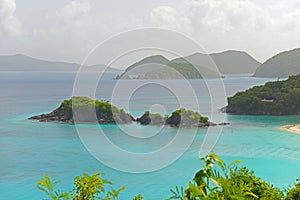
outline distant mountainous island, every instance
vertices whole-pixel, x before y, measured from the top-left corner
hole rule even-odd
[[[218,78],[225,74],[254,74],[253,77],[271,77],[286,78],[292,75],[300,74],[300,48],[282,52],[272,57],[263,63],[262,64],[245,52],[232,50],[216,53],[207,54],[197,53],[185,57],[181,57],[169,60],[161,55],[153,55],[145,58],[131,65],[124,70],[113,68],[108,68],[107,71],[119,71],[119,75],[115,79],[175,79],[186,78],[190,79],[207,78]],[[15,55],[10,55],[0,56],[0,71],[33,71],[74,72],[78,71],[80,64],[74,63],[55,61],[51,61],[33,58],[22,54],[17,54]],[[86,66],[87,71],[103,70],[106,69],[105,65],[99,64],[98,65]],[[216,66],[217,67],[220,73],[216,72]]]
[[[178,58],[171,60],[169,60],[164,57],[160,55],[156,55],[147,57],[136,63],[128,67],[122,74],[117,77],[117,79],[165,79],[188,78],[210,78],[217,78],[221,75],[215,70],[215,66],[217,67],[221,74],[235,74],[254,73],[258,66],[261,64],[248,54],[244,52],[231,50],[219,53],[206,54],[198,53],[182,58]]]
[[[251,56],[247,53],[242,51],[228,50],[230,51],[223,51],[225,52],[207,54],[197,53],[191,55],[184,58],[178,58],[171,61],[175,63],[180,63],[184,62],[184,59],[196,66],[203,66],[209,69],[214,69],[214,62],[221,74],[237,74],[254,73],[257,68],[258,67],[259,67],[261,63],[256,60]]]
[[[143,59],[127,68],[122,74],[117,76],[117,79],[179,79],[188,78],[193,79],[202,78],[203,74],[206,77],[217,78],[221,76],[216,72],[206,68],[198,66],[193,66],[190,62],[180,63],[174,63],[171,61],[160,55],[155,55]]]
[[[282,81],[269,82],[262,86],[256,86],[243,92],[239,92],[232,97],[228,98],[228,106],[224,109],[227,113],[249,115],[300,115],[300,74],[295,76],[290,76],[288,80]]]
[[[254,75],[256,77],[278,77],[282,78],[283,77],[287,77],[291,75],[295,75],[300,74],[300,48],[296,49],[282,52],[272,57],[265,62],[260,66],[259,66]]]
[[[68,71],[75,72],[79,69],[80,65],[75,63],[71,63],[54,61],[49,61],[40,59],[36,59],[25,55],[19,54],[16,55],[0,56],[0,71],[50,71],[57,72]],[[92,70],[96,67],[99,67],[105,69],[105,65],[98,65],[88,66],[90,70]],[[110,68],[107,70],[119,71],[118,69]]]

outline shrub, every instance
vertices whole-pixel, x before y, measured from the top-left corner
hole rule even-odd
[[[300,198],[300,183],[299,183],[295,185],[295,187],[289,190],[285,199],[288,200],[299,200]]]
[[[42,179],[37,181],[38,185],[38,189],[42,191],[52,200],[71,200],[69,199],[78,200],[93,200],[97,199],[102,200],[113,200],[118,199],[120,193],[125,190],[125,186],[124,186],[117,190],[111,188],[111,191],[105,192],[105,185],[112,185],[112,183],[100,177],[101,173],[96,173],[91,176],[85,173],[83,175],[75,177],[74,182],[74,187],[73,192],[61,192],[60,190],[56,190],[55,187],[58,182],[50,179],[48,175],[44,175]]]
[[[237,166],[242,161],[238,160],[228,165],[214,152],[201,159],[204,165],[195,175],[193,180],[188,183],[188,187],[185,189],[177,186],[174,190],[171,190],[172,196],[167,199],[188,200],[257,200],[255,199],[264,200],[300,200],[300,183],[296,184],[295,187],[287,191],[286,197],[281,190],[268,183],[255,175],[254,172],[244,167]],[[106,193],[105,189],[105,185],[112,185],[112,183],[100,177],[101,173],[97,173],[91,176],[85,173],[83,175],[79,176],[74,179],[74,188],[72,192],[62,192],[59,190],[55,189],[58,182],[50,179],[48,175],[44,175],[42,179],[37,181],[38,185],[38,189],[42,191],[48,196],[50,200],[93,200],[97,199],[102,200],[114,200],[119,199],[119,194],[125,189],[125,185],[118,190],[112,189]],[[133,200],[142,200],[145,198],[140,194],[133,198]]]
[[[45,175],[44,175],[41,180],[39,180],[37,181],[38,185],[38,189],[42,191],[52,200],[67,200],[71,199],[71,195],[69,193],[65,192],[61,192],[60,190],[56,190],[55,188],[59,181],[51,180],[49,176]]]
[[[283,194],[279,189],[274,187],[268,183],[262,180],[254,174],[254,172],[249,170],[245,167],[240,167],[236,165],[241,161],[238,160],[228,165],[220,159],[220,157],[214,153],[213,153],[201,159],[205,164],[203,168],[197,172],[192,182],[188,183],[188,188],[183,192],[177,189],[171,191],[173,195],[169,199],[191,200],[212,199],[217,200],[250,199],[266,199],[279,200],[283,198]]]

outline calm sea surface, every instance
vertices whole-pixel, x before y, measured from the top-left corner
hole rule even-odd
[[[61,101],[72,96],[75,74],[67,73],[38,73],[0,72],[0,199],[6,200],[29,199],[43,199],[43,194],[36,188],[36,181],[46,174],[60,181],[60,188],[68,191],[72,189],[73,178],[85,172],[92,173],[101,171],[106,174],[105,178],[113,182],[115,189],[126,184],[126,190],[121,194],[121,199],[131,199],[140,192],[148,199],[164,199],[170,196],[169,190],[177,185],[185,187],[202,164],[199,159],[199,153],[200,147],[206,135],[206,129],[199,129],[194,139],[193,143],[181,157],[170,165],[157,171],[138,174],[122,172],[108,167],[96,159],[88,152],[78,136],[75,126],[55,123],[41,123],[25,120],[30,116],[51,111],[59,105]],[[243,165],[255,170],[258,175],[279,187],[286,187],[300,177],[300,135],[283,131],[278,128],[282,125],[300,123],[300,116],[278,117],[225,115],[226,120],[232,124],[223,128],[222,134],[213,149],[225,160],[229,162],[239,159],[243,159]],[[168,80],[149,84],[145,81],[138,80],[122,81],[117,94],[113,94],[114,88],[117,83],[114,73],[107,73],[103,77],[95,93],[97,99],[108,100],[136,116],[141,115],[145,110],[156,109],[163,114],[170,114],[171,111],[180,107],[191,107],[191,99],[195,98],[199,101],[200,112],[208,116],[221,114],[212,110],[211,99],[206,84],[203,80],[190,80],[189,84],[194,89],[196,96],[185,89],[180,90],[183,83],[181,80]],[[142,153],[154,151],[161,148],[177,134],[177,130],[170,128],[159,129],[159,127],[152,126],[142,127],[135,124],[122,126],[112,125],[100,125],[112,142],[123,149],[134,152]],[[271,79],[230,76],[223,80],[228,96],[256,85],[260,85]],[[146,136],[153,133],[160,132],[158,134],[146,139],[137,139],[122,133],[123,128],[132,133]],[[98,126],[94,125],[81,125],[80,129],[87,133],[87,137],[97,130]],[[178,134],[183,140],[193,136],[192,131],[187,129],[185,134]],[[173,156],[173,152],[182,151],[182,147],[179,146],[163,156]],[[109,154],[107,147],[99,145],[103,154]],[[132,93],[133,86],[141,86]],[[180,93],[174,94],[176,87]],[[139,166],[139,163],[131,163],[131,165]],[[174,90],[167,89],[170,85]],[[124,165],[131,166],[125,161]],[[87,83],[90,78],[87,74]],[[212,80],[209,84],[214,84]]]

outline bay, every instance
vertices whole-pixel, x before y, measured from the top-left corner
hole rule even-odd
[[[178,134],[179,138],[193,140],[192,144],[178,160],[166,167],[157,171],[139,174],[122,172],[111,168],[100,162],[91,155],[82,143],[74,125],[54,123],[40,123],[26,120],[28,117],[36,114],[48,112],[59,106],[61,101],[72,96],[76,74],[71,73],[7,72],[0,72],[0,199],[10,200],[25,199],[43,199],[43,195],[36,187],[36,181],[46,174],[60,181],[60,187],[64,190],[71,190],[74,177],[86,172],[91,173],[100,171],[106,174],[105,178],[113,182],[115,189],[126,184],[126,190],[121,194],[121,199],[131,199],[140,192],[148,199],[164,199],[170,196],[169,190],[178,185],[185,187],[202,164],[199,158],[200,147],[206,136],[207,129],[199,129],[194,139],[193,130],[186,130],[184,134]],[[278,128],[283,125],[299,123],[300,116],[285,116],[277,117],[224,115],[225,119],[232,124],[223,129],[214,149],[224,160],[229,162],[239,159],[244,160],[242,164],[254,170],[261,177],[279,187],[285,187],[293,183],[300,175],[300,135],[283,131]],[[188,80],[196,95],[186,90],[180,90],[184,82],[180,80],[170,80],[153,82],[138,80],[123,80],[117,91],[115,88],[119,81],[113,79],[116,73],[107,73],[102,76],[94,96],[98,99],[109,100],[129,112],[136,117],[152,107],[164,114],[168,114],[179,107],[191,107],[193,98],[197,99],[201,113],[209,116],[214,115],[219,115],[211,102],[211,95],[204,80]],[[100,125],[111,141],[121,148],[130,151],[141,153],[154,151],[161,148],[177,134],[177,130],[152,126],[143,127],[134,124],[121,126],[113,125]],[[258,78],[246,76],[227,76],[222,80],[225,86],[226,95],[230,96],[237,92],[242,91],[256,85],[260,85],[272,79]],[[99,129],[97,125],[81,125],[80,129],[86,132],[87,137]],[[134,138],[125,134],[123,130],[146,137],[146,139]],[[183,151],[183,147],[179,145],[173,152],[167,152],[164,156],[172,156],[177,151]],[[139,86],[134,93],[128,89]],[[103,153],[108,155],[107,149],[103,145]],[[171,89],[179,92],[175,96]],[[140,163],[130,163],[138,166]],[[172,89],[161,85],[171,86]],[[113,90],[119,92],[114,95]],[[214,84],[213,80],[208,84]]]

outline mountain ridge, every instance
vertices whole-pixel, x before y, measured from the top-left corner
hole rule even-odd
[[[116,78],[118,79],[156,79],[183,78],[204,78],[216,78],[222,76],[219,74],[237,74],[254,73],[257,67],[261,64],[246,52],[234,50],[229,50],[223,52],[210,54],[196,53],[189,55],[185,57],[181,57],[170,60],[161,55],[152,55],[144,58],[134,63],[125,69],[123,73]],[[181,73],[182,76],[177,75]]]
[[[254,77],[274,77],[285,78],[289,76],[294,75],[300,74],[300,48],[293,48],[295,49],[284,51],[283,51],[273,56],[267,60],[259,66],[254,74]]]
[[[182,58],[177,58],[172,60],[173,62],[177,62],[182,59],[185,59],[191,63],[195,65],[199,65],[204,66],[211,69],[211,68],[215,69],[217,67],[221,74],[233,74],[250,73],[254,73],[257,68],[261,63],[256,60],[256,59],[246,52],[244,51],[232,50],[229,50],[225,51],[207,54],[198,52],[187,56]],[[240,67],[243,66],[243,68]]]
[[[72,71],[70,72],[77,71],[80,67],[82,65],[75,63],[60,61],[52,61],[35,58],[22,54],[15,54],[13,55],[0,55],[0,71],[59,71],[57,72],[64,71]],[[96,65],[86,66],[90,68],[88,69],[92,69],[95,67],[101,67],[104,69],[105,65],[98,64]],[[113,70],[118,71],[120,70],[113,68],[109,68],[109,70]]]

